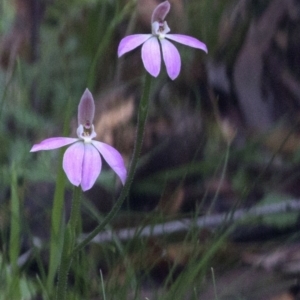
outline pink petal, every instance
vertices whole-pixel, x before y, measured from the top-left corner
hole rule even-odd
[[[44,140],[38,144],[36,144],[31,148],[30,152],[34,152],[44,150],[50,150],[59,148],[73,143],[79,140],[75,138],[56,137],[52,137],[54,138],[49,138]]]
[[[207,47],[204,43],[193,37],[185,35],[177,34],[167,34],[166,37],[167,38],[172,40],[190,47],[197,48],[202,50],[208,53]]]
[[[91,93],[88,89],[86,89],[81,98],[78,108],[78,125],[81,125],[86,126],[86,125],[90,126],[93,122],[95,110],[95,106],[93,97]]]
[[[165,1],[157,5],[152,14],[151,23],[152,25],[155,21],[159,22],[162,22],[164,20],[170,9],[170,3],[167,1]]]
[[[94,184],[101,171],[102,163],[100,155],[96,148],[90,143],[85,143],[84,145],[85,149],[82,168],[82,177],[81,186],[83,191],[89,190]]]
[[[63,159],[63,168],[69,180],[73,185],[77,186],[81,183],[82,179],[82,171],[83,159],[85,151],[84,144],[84,143],[80,141],[70,146],[65,152]]]
[[[118,48],[118,57],[120,57],[124,54],[136,48],[142,44],[151,37],[151,34],[134,34],[136,35],[131,35],[127,36],[121,40],[121,41]]]
[[[159,43],[157,37],[152,37],[149,39],[143,44],[142,49],[142,58],[145,69],[149,72],[152,76],[157,77],[160,71],[161,61],[161,56]]]
[[[116,149],[109,145],[101,142],[96,141],[92,141],[93,145],[96,147],[103,157],[108,164],[119,177],[123,185],[124,185],[125,181],[126,181],[127,171],[125,167],[123,159],[121,155]]]
[[[173,80],[178,76],[180,71],[181,65],[181,61],[179,53],[176,47],[170,42],[165,39],[161,39],[163,40],[160,40],[162,47],[163,58],[166,66],[167,72],[170,78]]]

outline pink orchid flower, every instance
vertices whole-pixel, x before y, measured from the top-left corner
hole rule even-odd
[[[40,143],[33,146],[30,152],[34,152],[44,150],[50,150],[59,148],[67,145],[71,145],[65,152],[63,159],[63,168],[69,180],[73,185],[77,186],[81,185],[83,191],[89,190],[94,184],[101,171],[102,165],[101,155],[108,164],[119,177],[124,186],[127,174],[123,159],[119,152],[108,144],[93,140],[96,136],[93,123],[95,108],[93,96],[87,88],[81,98],[78,108],[78,123],[77,134],[78,138],[56,137],[46,139]]]
[[[142,60],[145,68],[152,76],[157,77],[160,72],[161,62],[161,51],[168,75],[172,80],[176,79],[179,74],[181,67],[181,61],[179,53],[177,49],[168,39],[191,47],[201,49],[207,53],[207,48],[205,44],[193,37],[180,34],[169,34],[170,29],[164,20],[170,9],[170,3],[166,1],[160,4],[154,9],[151,20],[152,26],[152,34],[136,34],[125,37],[121,41],[118,48],[118,57],[119,57],[143,44],[142,49]]]

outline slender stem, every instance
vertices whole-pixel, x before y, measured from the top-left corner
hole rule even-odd
[[[67,227],[65,231],[63,245],[61,259],[61,263],[59,269],[58,276],[58,280],[55,299],[58,300],[65,300],[66,298],[67,286],[67,281],[68,277],[69,269],[71,265],[71,258],[69,254],[69,251],[71,243],[69,227]]]
[[[63,248],[62,251],[61,260],[58,277],[58,281],[56,295],[56,300],[62,300],[66,299],[67,283],[68,276],[69,270],[71,266],[72,260],[72,252],[75,244],[76,236],[76,231],[77,223],[79,216],[80,212],[81,192],[81,187],[74,187],[71,215],[64,234]]]
[[[103,230],[106,225],[111,221],[118,212],[122,205],[130,189],[133,179],[138,161],[142,146],[143,139],[145,126],[148,112],[150,91],[151,87],[151,77],[147,72],[146,74],[143,92],[141,100],[139,106],[138,114],[137,135],[131,163],[129,170],[127,179],[125,184],[117,201],[112,209],[100,224],[81,242],[76,246],[73,252],[73,255],[85,247],[98,233]]]
[[[17,260],[20,253],[20,204],[18,195],[17,174],[14,164],[13,164],[12,168],[11,185],[11,218],[10,241],[9,246],[10,262],[12,266],[12,270],[15,274],[17,271]]]
[[[227,146],[225,155],[224,164],[222,170],[221,177],[220,177],[218,186],[213,199],[211,202],[211,204],[208,210],[208,213],[206,214],[210,214],[211,212],[214,208],[219,195],[220,190],[224,182],[227,169],[228,165],[230,149],[230,143],[228,143]]]
[[[75,238],[78,221],[80,213],[81,195],[81,188],[79,187],[74,186],[73,195],[73,199],[71,213],[70,217],[69,224],[68,224],[72,230],[73,238],[72,243],[74,247],[75,242]]]
[[[57,270],[59,264],[62,246],[63,236],[62,226],[64,202],[64,197],[66,177],[62,168],[60,167],[57,176],[56,180],[56,184],[51,215],[51,227],[49,263],[49,267],[47,279],[47,289],[50,294],[53,289],[53,284],[54,280]],[[71,115],[72,99],[73,98],[69,97],[66,106],[66,116],[64,121],[64,125],[63,134],[65,137],[68,134]],[[59,156],[59,163],[61,167],[62,162],[65,149],[61,149]]]
[[[63,237],[61,233],[62,223],[63,201],[64,197],[65,183],[65,176],[62,169],[60,169],[57,176],[56,183],[56,187],[54,196],[53,203],[51,218],[51,233],[50,242],[49,267],[47,281],[47,289],[50,294],[53,288],[53,284],[55,276],[59,262],[61,250],[61,245]],[[61,150],[60,157],[59,161],[61,162],[63,153]]]
[[[215,278],[214,268],[212,266],[211,268],[212,277],[214,292],[215,296],[215,300],[216,300],[220,299],[218,297]]]
[[[21,296],[20,283],[20,278],[18,264],[18,257],[20,253],[20,230],[21,232],[20,223],[21,216],[20,209],[20,205],[21,205],[18,193],[18,188],[17,177],[18,175],[15,167],[15,163],[13,162],[11,170],[11,215],[10,220],[11,218],[11,223],[9,245],[9,255],[11,266],[11,271],[12,280],[9,286],[9,298],[17,298]]]

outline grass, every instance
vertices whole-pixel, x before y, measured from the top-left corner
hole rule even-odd
[[[128,1],[125,6],[122,0],[97,2],[93,0],[77,1],[67,0],[64,4],[54,3],[48,10],[40,30],[40,56],[38,61],[32,64],[19,56],[9,70],[0,70],[0,221],[1,240],[0,257],[1,299],[53,299],[70,201],[70,185],[66,179],[61,166],[63,151],[30,154],[29,150],[35,142],[53,135],[69,136],[71,132],[70,125],[76,113],[79,98],[86,85],[93,91],[114,89],[114,79],[119,77],[116,49],[121,27],[131,22],[135,1]],[[139,178],[139,171],[147,162],[149,156],[159,150],[159,146],[142,155],[128,200],[134,195],[142,203],[153,197],[161,200],[170,188],[194,192],[197,198],[189,210],[172,213],[155,209],[145,212],[126,209],[126,204],[104,227],[108,229],[137,227],[134,237],[124,240],[113,234],[111,240],[100,244],[90,243],[81,247],[72,263],[68,279],[67,299],[157,299],[161,300],[182,299],[197,299],[209,281],[214,286],[214,300],[222,300],[217,287],[220,271],[238,265],[239,258],[230,247],[230,233],[239,226],[249,226],[258,223],[286,228],[297,223],[298,212],[284,212],[280,215],[257,218],[253,216],[229,225],[207,230],[196,226],[171,234],[165,233],[158,236],[141,236],[142,229],[173,220],[188,218],[196,221],[197,217],[205,213],[214,214],[220,207],[220,197],[226,183],[230,182],[234,194],[238,199],[228,211],[228,216],[241,206],[257,204],[248,202],[250,193],[263,192],[262,204],[272,204],[287,198],[275,190],[280,177],[275,171],[290,167],[299,160],[298,153],[289,157],[281,156],[280,148],[272,153],[264,148],[263,140],[248,139],[242,148],[229,145],[223,135],[214,111],[205,125],[204,141],[199,141],[194,154],[190,160],[181,164],[159,168]],[[187,26],[195,36],[207,42],[213,56],[217,47],[217,28],[222,15],[236,1],[224,1],[219,5],[206,1],[192,1],[186,11],[189,15]],[[98,209],[97,201],[114,202],[118,193],[114,179],[109,171],[104,170],[96,186],[103,189],[91,198],[97,202],[90,202],[90,194],[83,194],[82,214],[76,229],[79,237],[83,230],[90,232],[105,220],[111,207],[104,212]],[[13,10],[9,0],[1,2],[0,34],[4,35],[9,32],[13,17]],[[164,113],[155,111],[156,97],[166,92],[162,74],[153,86],[149,122]],[[201,101],[206,97],[198,92],[196,84],[189,83],[197,102],[194,108],[200,115],[206,113]],[[186,98],[177,93],[173,100],[165,99],[171,107],[178,110],[185,109]],[[218,182],[212,193],[206,182]],[[275,158],[281,159],[282,169],[273,164]],[[288,236],[285,240],[294,241],[298,236]],[[185,54],[192,68],[192,57]],[[136,95],[141,95],[139,89],[134,86]],[[82,18],[88,26],[80,26]],[[196,13],[200,8],[201,22]],[[38,104],[33,98],[33,93],[38,98]],[[240,45],[233,45],[232,49],[238,49]],[[38,209],[33,203],[39,203]]]

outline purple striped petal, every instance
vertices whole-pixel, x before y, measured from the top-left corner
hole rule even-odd
[[[89,190],[94,184],[101,171],[102,163],[100,155],[96,148],[90,143],[85,143],[84,146],[84,155],[82,169],[82,177],[81,186],[83,191]]]
[[[125,167],[123,159],[121,155],[116,149],[109,145],[101,142],[96,141],[92,141],[93,145],[96,147],[103,157],[108,164],[119,177],[123,185],[125,183],[127,175],[127,171]]]
[[[166,37],[167,38],[172,40],[190,47],[197,48],[202,50],[208,53],[207,47],[204,43],[193,37],[185,35],[177,34],[167,34]]]
[[[181,67],[181,61],[179,53],[176,47],[170,42],[165,39],[161,39],[163,40],[160,40],[162,47],[162,51],[163,57],[166,67],[167,72],[170,78],[173,80],[178,77]]]
[[[75,138],[56,137],[52,137],[54,138],[49,138],[44,140],[38,144],[33,145],[33,146],[30,151],[31,152],[35,152],[43,150],[50,150],[59,148],[73,143],[79,140]]]
[[[63,168],[69,180],[73,185],[78,186],[79,186],[82,180],[82,171],[83,159],[85,151],[83,142],[80,141],[70,146],[65,152],[63,159]]]
[[[160,71],[161,63],[161,56],[159,43],[157,37],[152,37],[149,39],[143,44],[142,49],[142,60],[145,68],[152,76],[157,77]]]
[[[82,125],[88,127],[89,125],[90,127],[93,122],[95,110],[95,106],[93,97],[91,93],[88,89],[86,89],[81,98],[80,102],[78,106],[78,125]]]
[[[165,1],[157,5],[152,14],[151,23],[152,25],[155,21],[159,22],[162,22],[164,20],[170,9],[170,3],[167,1]]]
[[[142,44],[151,37],[151,34],[133,34],[135,35],[131,35],[127,36],[121,40],[121,41],[118,48],[118,57],[120,57],[124,54],[136,48]]]

